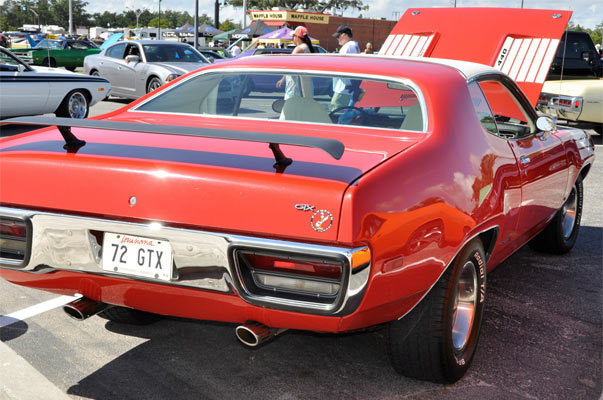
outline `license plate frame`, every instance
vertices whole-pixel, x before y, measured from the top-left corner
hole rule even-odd
[[[170,281],[172,277],[173,263],[173,257],[171,244],[168,240],[145,237],[120,233],[104,232],[102,251],[102,259],[101,266],[104,271],[132,276],[165,281]]]

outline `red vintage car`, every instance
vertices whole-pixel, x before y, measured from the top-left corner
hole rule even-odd
[[[543,250],[561,254],[572,249],[579,231],[583,197],[582,184],[594,159],[594,145],[582,130],[557,129],[551,118],[537,116],[532,105],[513,81],[496,68],[460,61],[336,55],[281,55],[243,58],[188,74],[115,112],[94,119],[78,120],[30,117],[3,121],[7,123],[34,123],[53,126],[0,140],[1,277],[13,283],[61,294],[80,294],[84,297],[65,307],[70,315],[83,319],[96,313],[118,322],[146,323],[161,315],[237,323],[237,338],[253,347],[288,329],[331,332],[349,331],[389,323],[389,351],[394,368],[403,375],[439,382],[455,382],[466,372],[476,349],[487,292],[487,273],[526,243]],[[269,79],[284,76],[288,86],[284,93],[245,92],[249,79]],[[313,92],[314,81],[333,78],[335,94]]]

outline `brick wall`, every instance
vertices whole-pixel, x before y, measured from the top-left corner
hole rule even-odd
[[[364,51],[367,42],[372,42],[374,52],[377,53],[395,25],[397,21],[341,17],[331,16],[329,19],[329,24],[318,24],[306,23],[305,25],[308,29],[311,37],[320,40],[320,45],[325,48],[330,52],[334,52],[339,46],[336,39],[331,35],[337,30],[338,26],[345,23],[352,29],[354,38],[358,43],[361,51]]]

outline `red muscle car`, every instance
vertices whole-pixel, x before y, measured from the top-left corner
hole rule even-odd
[[[337,55],[279,55],[242,58],[190,73],[113,113],[87,120],[32,117],[2,121],[6,123],[33,123],[53,126],[0,140],[0,276],[10,282],[55,293],[84,296],[65,308],[72,316],[83,319],[96,313],[118,322],[146,323],[157,314],[237,323],[236,336],[250,346],[258,345],[287,329],[333,332],[349,331],[389,323],[389,351],[394,368],[403,375],[439,382],[454,382],[466,372],[476,349],[487,292],[487,273],[524,244],[559,254],[571,250],[578,234],[583,200],[582,183],[594,159],[594,145],[582,130],[558,129],[549,117],[538,117],[525,95],[507,75],[492,67],[460,61]],[[248,80],[284,77],[288,86],[284,94],[275,86],[275,94],[243,91]],[[334,94],[315,93],[316,80],[333,79]]]

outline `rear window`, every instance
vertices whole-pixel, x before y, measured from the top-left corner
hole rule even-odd
[[[135,109],[140,111],[211,115],[272,120],[282,120],[326,124],[340,124],[399,130],[424,131],[425,119],[418,93],[410,84],[376,79],[320,74],[260,72],[244,73],[226,72],[212,72],[193,77],[163,92]]]

